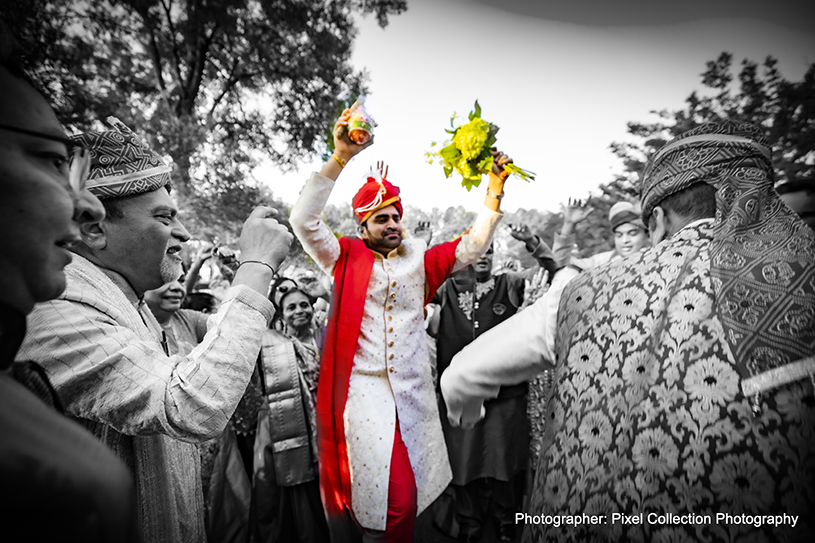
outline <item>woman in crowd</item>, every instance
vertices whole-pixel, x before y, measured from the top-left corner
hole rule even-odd
[[[271,296],[282,324],[282,332],[271,326],[264,336],[261,350],[263,386],[267,400],[262,409],[268,411],[268,416],[261,416],[256,440],[252,510],[250,523],[256,540],[266,542],[282,541],[319,542],[328,541],[329,536],[321,501],[317,475],[316,434],[316,396],[320,355],[317,332],[313,324],[313,299],[288,280],[279,280]]]

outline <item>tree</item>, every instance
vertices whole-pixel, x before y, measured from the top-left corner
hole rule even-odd
[[[616,179],[616,187],[628,192],[639,183],[634,177],[642,171],[648,157],[660,149],[667,141],[680,134],[704,123],[728,118],[752,123],[763,128],[773,150],[773,158],[778,183],[795,180],[815,178],[815,63],[811,64],[800,82],[791,82],[783,79],[777,67],[777,60],[768,56],[761,65],[749,59],[743,60],[738,74],[734,74],[733,59],[731,53],[723,52],[716,60],[707,62],[707,69],[701,74],[703,86],[709,91],[701,93],[694,91],[687,97],[685,109],[670,111],[666,109],[651,112],[659,117],[659,121],[652,123],[628,122],[628,132],[639,140],[635,143],[611,143],[612,152],[623,160],[625,172]]]
[[[637,201],[639,197],[639,177],[648,158],[675,136],[704,123],[728,118],[752,123],[763,128],[772,147],[777,183],[806,179],[815,180],[815,63],[811,64],[800,81],[793,82],[785,80],[778,71],[776,58],[768,57],[760,64],[748,59],[742,61],[740,70],[736,75],[732,54],[723,51],[716,60],[707,62],[705,71],[700,75],[704,90],[691,92],[683,109],[650,111],[659,118],[654,123],[628,122],[627,131],[634,138],[634,142],[613,142],[610,147],[613,153],[621,159],[624,171],[609,182],[601,185],[599,194],[590,195],[586,203],[595,209],[585,221],[576,227],[576,237],[582,256],[609,249],[612,245],[607,218],[610,207],[616,202],[622,200]]]
[[[263,153],[284,169],[326,145],[325,134],[339,107],[365,91],[366,74],[353,70],[349,61],[356,30],[352,15],[374,13],[383,28],[390,17],[406,10],[406,0],[150,0],[12,0],[3,9],[3,17],[16,32],[29,58],[30,72],[55,105],[61,121],[78,130],[100,128],[99,120],[113,114],[146,135],[155,148],[174,159],[174,187],[195,231],[210,236],[235,234],[252,206],[262,202],[274,204],[268,192],[250,178],[258,153]]]

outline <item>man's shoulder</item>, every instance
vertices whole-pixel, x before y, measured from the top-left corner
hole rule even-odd
[[[129,321],[128,315],[136,314],[136,309],[121,288],[104,273],[98,266],[79,256],[75,256],[73,261],[65,268],[66,288],[58,298],[36,305],[28,320],[33,326],[37,323],[50,323],[56,319],[76,324],[91,317],[106,320]]]

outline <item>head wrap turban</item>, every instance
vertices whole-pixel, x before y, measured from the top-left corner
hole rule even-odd
[[[646,222],[654,207],[666,197],[699,182],[705,182],[716,188],[716,215],[710,248],[710,271],[717,312],[741,375],[743,393],[750,395],[811,375],[815,367],[815,233],[781,201],[773,186],[774,174],[768,142],[759,129],[750,124],[727,121],[719,123],[708,123],[683,134],[666,144],[647,164],[642,178],[642,199],[643,217]]]
[[[645,225],[642,222],[639,206],[626,201],[622,201],[614,204],[609,212],[609,219],[610,220],[612,232],[619,226],[626,223],[632,223],[644,229],[645,229]]]
[[[73,140],[90,150],[91,163],[87,186],[91,193],[101,199],[106,199],[151,192],[169,184],[171,180],[171,168],[158,154],[154,152],[125,125],[113,116],[106,119],[114,129],[100,132],[92,131],[73,136]]]
[[[400,189],[381,177],[378,172],[370,171],[366,181],[353,198],[352,202],[353,212],[359,224],[365,223],[374,212],[391,205],[395,207],[401,217],[403,213],[403,209],[400,196],[399,197]]]

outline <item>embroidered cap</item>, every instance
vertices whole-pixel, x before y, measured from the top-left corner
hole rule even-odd
[[[666,144],[649,160],[642,175],[641,200],[643,221],[647,221],[654,207],[665,198],[700,182],[708,182],[716,187],[719,177],[748,161],[754,162],[772,176],[772,155],[767,139],[759,128],[749,123],[728,120],[717,123],[707,123],[681,134]]]
[[[110,117],[106,120],[114,129],[100,132],[92,131],[72,136],[73,140],[90,151],[91,160],[90,171],[86,185],[90,192],[102,200],[151,192],[169,184],[171,180],[171,166],[167,164],[125,125],[116,117]]]

